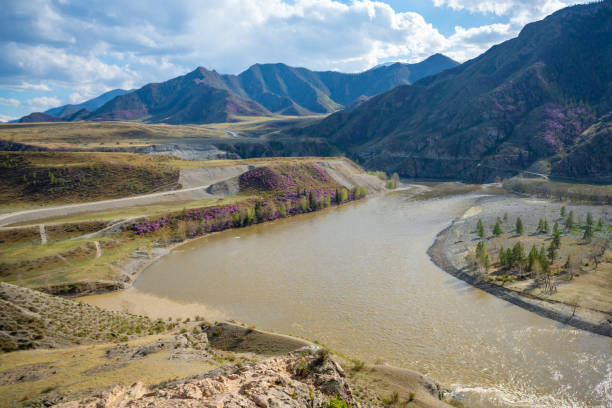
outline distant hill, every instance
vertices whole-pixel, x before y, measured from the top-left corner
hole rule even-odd
[[[132,92],[132,90],[115,89],[99,95],[99,96],[79,104],[70,104],[50,109],[44,112],[45,114],[58,117],[68,116],[87,108],[88,111],[94,111],[109,101],[117,96]]]
[[[305,115],[329,113],[393,88],[398,85],[409,84],[423,77],[456,66],[456,62],[439,53],[419,63],[413,64],[396,63],[371,69],[361,73],[350,74],[330,71],[318,72],[302,68],[291,67],[284,64],[255,64],[239,75],[222,75],[201,67],[185,75],[160,83],[152,83],[134,91],[115,90],[79,105],[67,105],[47,111],[47,115],[62,117],[63,120],[77,120],[70,117],[85,108],[92,112],[86,115],[80,114],[75,117],[79,120],[139,120],[178,124],[219,122],[226,121],[232,115]]]
[[[612,157],[609,113],[612,109],[612,2],[607,1],[565,8],[540,21],[526,25],[518,37],[493,47],[480,56],[459,66],[425,78],[410,86],[400,86],[373,98],[350,111],[333,114],[318,124],[300,131],[301,135],[326,138],[349,152],[367,167],[396,172],[405,177],[456,179],[475,181],[491,181],[546,162],[553,176],[602,181],[609,179]],[[584,131],[596,122],[600,123],[599,127]]]
[[[63,121],[60,118],[40,112],[34,112],[19,119],[17,122],[21,123],[44,122],[54,122]]]

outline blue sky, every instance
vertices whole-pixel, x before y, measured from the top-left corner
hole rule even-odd
[[[58,0],[3,0],[3,10],[0,14],[0,121],[12,120],[34,111],[41,111],[67,103],[79,103],[115,88],[132,89],[150,82],[160,82],[203,66],[224,73],[238,73],[255,63],[280,62],[312,69],[357,72],[387,61],[417,62],[438,51],[461,62],[479,55],[493,45],[515,36],[526,23],[538,20],[559,9],[577,2],[573,0],[205,0],[92,0],[88,1]]]

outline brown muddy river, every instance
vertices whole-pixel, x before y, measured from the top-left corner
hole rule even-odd
[[[135,281],[135,291],[183,302],[197,302],[219,311],[225,316],[266,329],[303,336],[350,356],[370,362],[383,361],[393,365],[420,370],[445,386],[455,388],[468,407],[612,407],[612,339],[568,327],[526,311],[457,280],[436,267],[426,253],[437,233],[472,205],[476,197],[475,193],[415,201],[410,192],[400,192],[323,212],[221,233],[192,242],[152,265]]]

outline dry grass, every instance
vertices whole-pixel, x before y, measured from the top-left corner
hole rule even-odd
[[[0,140],[20,143],[52,149],[66,148],[73,149],[101,149],[116,148],[129,149],[153,144],[200,141],[229,140],[234,139],[225,132],[232,131],[242,136],[259,137],[276,132],[280,129],[292,126],[303,126],[318,120],[324,116],[302,117],[279,116],[261,117],[245,117],[237,116],[232,118],[230,122],[214,124],[190,125],[149,124],[137,122],[81,122],[0,124]]]
[[[147,317],[106,311],[96,307],[52,296],[26,288],[0,283],[0,351],[4,352],[34,348],[53,348],[61,346],[92,343],[125,341],[145,335],[161,333],[173,328],[174,324],[151,320]]]
[[[54,350],[38,350],[22,351],[0,355],[0,377],[8,370],[18,367],[28,368],[45,367],[47,375],[43,374],[40,379],[0,385],[0,406],[12,406],[17,402],[25,403],[29,401],[44,398],[52,399],[58,395],[64,395],[73,399],[118,385],[130,385],[137,381],[152,385],[208,371],[222,365],[214,359],[204,360],[170,359],[171,350],[165,350],[147,355],[140,359],[135,359],[123,362],[112,360],[106,357],[106,352],[114,345],[108,344],[79,346]],[[161,339],[170,339],[172,335],[162,335],[148,337],[126,343],[130,347],[140,345],[151,344]]]
[[[0,280],[22,286],[33,288],[46,288],[50,286],[67,284],[84,281],[115,281],[120,273],[117,265],[131,253],[139,249],[145,249],[156,240],[152,237],[135,237],[131,234],[127,233],[108,237],[90,239],[53,241],[43,245],[30,242],[4,243],[0,249]],[[102,256],[96,259],[95,241],[98,241],[102,249]]]
[[[134,217],[152,217],[161,216],[171,212],[214,206],[221,206],[231,204],[239,205],[243,201],[251,200],[254,197],[247,195],[240,195],[221,198],[182,201],[154,204],[133,206],[106,210],[87,212],[81,212],[73,215],[41,219],[34,222],[15,224],[15,226],[23,227],[32,225],[37,227],[41,223],[47,225],[75,224],[80,226],[91,222],[102,221],[111,221]]]
[[[503,182],[504,188],[514,192],[532,195],[545,198],[581,202],[589,202],[599,204],[612,204],[612,185],[601,185],[577,184],[558,182],[554,182],[540,179],[518,178],[512,178]]]

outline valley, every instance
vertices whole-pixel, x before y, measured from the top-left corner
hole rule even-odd
[[[117,408],[121,407],[310,408],[592,408],[612,405],[612,1],[598,1],[585,4],[437,1],[427,7],[418,2],[311,0],[256,2],[157,5],[122,4],[118,15],[109,5],[48,2],[41,8],[9,1],[3,20],[0,108],[0,122],[0,407]],[[236,8],[241,14],[230,30],[220,28]]]

